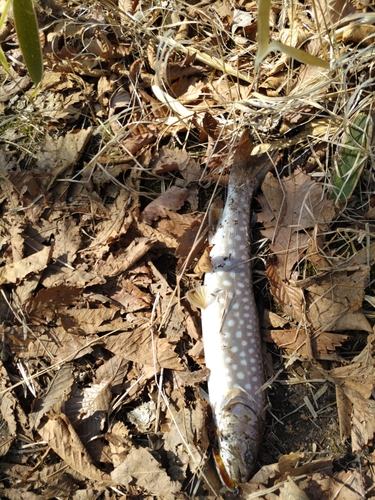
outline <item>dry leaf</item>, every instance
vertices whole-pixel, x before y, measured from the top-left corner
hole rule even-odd
[[[50,260],[53,248],[45,246],[44,249],[16,262],[12,264],[6,265],[0,269],[0,284],[8,284],[12,283],[16,284],[30,274],[37,274],[44,270],[48,264]]]
[[[282,278],[280,274],[284,272],[282,263],[277,256],[273,256],[267,261],[266,268],[266,274],[270,284],[270,289],[273,296],[278,303],[282,306],[286,313],[290,316],[297,322],[301,322],[304,316],[304,307],[305,301],[303,292],[301,288],[297,287],[295,283],[291,283]]]
[[[44,441],[46,441],[49,445],[67,464],[80,473],[86,478],[99,482],[112,483],[110,476],[103,472],[93,465],[92,460],[66,416],[62,413],[59,415],[48,419],[45,423],[41,425],[38,431]]]
[[[141,220],[151,225],[153,221],[166,217],[172,212],[179,210],[185,202],[190,192],[187,188],[181,188],[174,186],[150,203],[141,214]]]
[[[113,482],[126,486],[133,482],[143,491],[148,494],[161,496],[164,500],[175,500],[175,494],[180,490],[181,486],[179,483],[171,481],[166,472],[162,469],[160,465],[151,454],[151,453],[144,448],[132,448],[122,463],[112,471],[111,475]]]
[[[37,164],[40,171],[46,172],[49,178],[49,185],[51,186],[52,182],[69,167],[77,162],[91,136],[93,131],[91,127],[87,129],[79,129],[69,132],[65,135],[55,139],[50,136],[46,136],[41,147],[37,160]]]
[[[352,448],[353,452],[359,451],[371,441],[375,432],[375,401],[371,399],[375,386],[374,368],[375,364],[374,357],[374,347],[375,337],[372,333],[368,338],[366,346],[359,355],[355,357],[349,365],[340,367],[327,371],[323,370],[319,365],[313,364],[325,378],[337,385],[352,406],[352,415],[351,428]],[[346,421],[347,417],[346,412],[339,411],[339,417],[345,419],[340,424],[340,428],[345,436],[348,426]],[[343,398],[340,396],[340,404]]]
[[[46,415],[53,407],[56,413],[60,413],[62,406],[69,396],[74,379],[72,371],[74,367],[69,363],[65,363],[59,370],[52,381],[48,390],[44,396],[37,399],[34,404],[33,409],[29,416],[30,424],[33,428],[37,429],[42,418],[45,414]]]
[[[349,271],[344,270],[335,272],[333,270],[327,274],[320,275],[304,282],[298,282],[298,286],[306,290],[305,294],[306,298],[306,314],[313,331],[318,332],[329,330],[333,331],[346,330],[363,330],[371,333],[372,329],[367,319],[360,309],[364,300],[365,292],[369,278],[370,268],[366,266],[360,266],[355,270],[353,269]],[[312,280],[311,286],[307,283]]]
[[[112,277],[117,276],[127,270],[137,262],[151,249],[155,242],[156,241],[148,238],[135,238],[128,246],[126,249],[122,249],[115,254],[110,254],[106,260],[98,263],[96,270],[99,275],[106,277]]]
[[[267,201],[267,192],[259,198],[263,209],[258,216],[258,220],[262,222],[265,227],[262,231],[263,235],[271,241],[270,248],[277,257],[280,279],[289,281],[293,267],[308,247],[310,239],[309,230],[332,220],[334,213],[333,202],[322,196],[323,188],[298,168],[293,175],[282,180],[284,196],[278,208],[272,203],[272,210]],[[286,203],[286,212],[284,205]]]
[[[156,334],[152,334],[148,328],[141,327],[131,332],[121,333],[106,339],[106,348],[125,359],[133,361],[156,368],[158,370],[162,367],[177,370],[182,369],[178,355],[174,351],[168,339],[162,338],[158,338]]]
[[[312,334],[307,338],[304,329],[297,330],[296,328],[290,329],[283,328],[282,330],[262,330],[262,338],[267,342],[273,342],[281,348],[290,353],[296,352],[303,358],[309,359],[311,353],[310,349],[312,349],[312,353],[315,359],[328,360],[341,360],[340,356],[335,353],[336,348],[348,339],[348,335],[342,335],[335,333],[324,332]]]
[[[185,184],[187,185],[192,182],[197,182],[201,176],[201,170],[197,162],[191,158],[187,151],[175,148],[173,149],[165,147],[161,147],[153,157],[152,161],[150,162],[150,166],[154,174],[159,175],[166,172],[180,171],[185,180]]]
[[[15,415],[15,409],[17,404],[17,400],[11,392],[7,392],[0,397],[0,414],[1,422],[0,445],[0,456],[6,455],[10,448],[12,443],[16,436],[17,426]],[[0,393],[10,385],[8,374],[2,362],[0,362]]]
[[[124,279],[118,282],[118,289],[110,293],[109,297],[117,302],[123,306],[128,313],[144,309],[149,309],[151,304],[153,300],[150,294],[143,292],[135,285],[127,280]]]

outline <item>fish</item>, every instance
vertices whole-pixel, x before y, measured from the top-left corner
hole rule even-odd
[[[250,260],[250,232],[251,202],[269,167],[261,162],[253,164],[250,156],[253,146],[249,130],[244,130],[235,153],[229,178],[227,199],[213,235],[209,238],[211,270],[205,273],[204,284],[187,292],[187,298],[192,304],[201,309],[202,334],[206,365],[210,371],[208,379],[208,397],[212,408],[217,438],[213,453],[220,480],[230,490],[235,490],[238,484],[249,481],[257,458],[264,428],[265,394],[260,388],[265,383],[259,320],[253,288]]]

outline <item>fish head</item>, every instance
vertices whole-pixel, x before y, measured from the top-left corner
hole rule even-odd
[[[256,462],[260,442],[262,435],[262,417],[257,410],[257,405],[244,391],[234,390],[226,399],[219,412],[216,417],[218,430],[217,443],[217,447],[214,452],[215,463],[221,480],[228,489],[234,490],[239,483],[244,483],[250,480],[252,471]]]

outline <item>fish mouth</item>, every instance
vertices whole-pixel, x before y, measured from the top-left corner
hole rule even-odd
[[[218,448],[214,449],[213,453],[217,470],[222,483],[230,490],[234,491],[238,485],[249,481],[256,461],[257,451],[257,447],[254,442],[245,439],[235,440],[219,439]]]
[[[260,442],[262,435],[262,419],[254,407],[249,400],[245,400],[244,395],[237,392],[233,397],[228,398],[217,416],[217,423],[218,434],[217,447],[214,451],[214,457],[219,476],[223,484],[229,489],[233,491],[239,483],[244,483],[249,481],[256,462]]]

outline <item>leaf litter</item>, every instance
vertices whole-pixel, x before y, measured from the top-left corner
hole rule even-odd
[[[270,16],[273,35],[292,48],[301,48],[317,58],[333,50],[336,73],[294,62],[287,55],[268,56],[262,64],[257,88],[253,86],[259,12],[255,2],[214,2],[210,4],[161,6],[122,2],[119,8],[98,2],[84,11],[77,5],[64,6],[64,19],[58,2],[36,8],[43,38],[44,76],[38,94],[31,100],[32,88],[17,47],[11,13],[0,38],[9,61],[10,76],[1,71],[0,234],[2,250],[0,276],[2,336],[0,420],[1,494],[2,498],[168,498],[233,497],[222,489],[210,457],[215,431],[204,391],[207,376],[198,314],[183,297],[208,268],[206,208],[224,194],[238,133],[247,125],[260,142],[253,161],[266,161],[256,154],[268,153],[275,167],[259,193],[255,233],[261,236],[253,247],[259,257],[254,266],[257,290],[266,291],[262,338],[269,344],[265,362],[269,380],[269,409],[265,435],[254,479],[239,488],[239,498],[371,498],[374,485],[374,390],[373,313],[363,307],[364,298],[372,295],[373,242],[373,178],[369,160],[351,184],[350,197],[335,204],[331,196],[336,158],[347,146],[346,131],[363,115],[373,119],[371,104],[371,44],[373,28],[352,15],[371,14],[372,7],[359,7],[339,1],[290,6],[271,4]],[[329,21],[337,32],[338,51],[320,27]],[[370,137],[360,155],[372,159]]]

